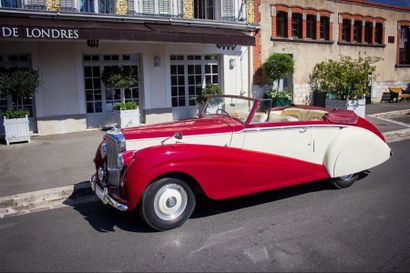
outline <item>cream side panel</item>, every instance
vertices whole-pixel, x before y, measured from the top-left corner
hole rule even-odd
[[[255,131],[250,131],[246,132],[243,148],[244,150],[248,150],[284,156],[310,162],[312,162],[312,146],[311,129],[307,127],[295,127],[291,128],[283,128]]]
[[[178,143],[193,144],[199,144],[221,146],[229,146],[231,139],[231,133],[226,133],[224,134],[212,134],[189,136],[183,136],[182,140],[178,140],[174,138],[171,138],[164,143],[166,144]],[[126,143],[127,150],[139,150],[153,146],[160,145],[161,143],[167,137],[162,137],[160,138],[153,138],[132,140],[128,140]]]
[[[341,130],[341,131],[338,137],[334,138],[325,154],[324,164],[328,172],[331,177],[339,177],[363,171],[376,166],[384,162],[390,158],[390,147],[376,135],[365,129],[354,127],[349,127]]]

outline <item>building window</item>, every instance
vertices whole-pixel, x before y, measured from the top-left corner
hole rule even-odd
[[[307,30],[307,34],[306,32],[307,38],[313,39],[316,39],[316,25],[317,19],[316,15],[308,15],[306,16]]]
[[[17,8],[19,7],[18,2],[17,0],[1,0],[1,7],[12,8]]]
[[[298,13],[293,13],[292,16],[292,36],[296,38],[302,38],[302,14]]]
[[[361,43],[362,43],[362,23],[363,25],[362,21],[359,21],[355,20],[354,23],[354,42]]]
[[[371,44],[373,39],[373,23],[371,22],[365,22],[365,43]]]
[[[376,23],[375,26],[375,42],[379,44],[383,44],[383,24],[381,23]]]
[[[277,36],[280,37],[288,37],[288,26],[287,28],[288,20],[288,14],[289,13],[280,11],[278,12],[277,13],[276,20]]]
[[[330,18],[326,16],[321,16],[320,19],[320,39],[326,40],[330,40]]]
[[[94,11],[94,0],[81,0],[80,3],[79,11],[80,10],[82,12],[88,12],[93,13]]]
[[[207,19],[211,20],[215,19],[215,5],[214,0],[194,0],[194,18],[201,19]]]
[[[351,42],[351,19],[343,19],[342,28],[342,40],[347,42]]]
[[[98,7],[99,13],[114,13],[114,4],[112,0],[98,0]]]
[[[109,112],[113,111],[114,105],[119,102],[125,102],[130,101],[139,102],[139,89],[138,72],[139,56],[135,54],[119,55],[114,54],[114,55],[83,55],[84,71],[84,76],[85,92],[87,113]],[[137,79],[137,85],[130,88],[124,89],[123,92],[119,89],[114,89],[104,86],[101,76],[105,68],[116,66],[123,67],[123,69]]]
[[[410,26],[401,26],[400,30],[399,41],[399,64],[403,64],[410,65]]]
[[[202,90],[206,85],[213,84],[219,85],[219,59],[217,55],[190,55],[183,57],[180,55],[170,55],[171,65],[171,93],[172,107],[196,106],[196,98],[200,95]]]

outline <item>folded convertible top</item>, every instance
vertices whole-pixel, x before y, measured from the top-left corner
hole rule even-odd
[[[335,123],[350,124],[356,124],[358,120],[358,117],[353,111],[349,110],[334,110],[330,112],[329,112],[324,115],[324,119]]]

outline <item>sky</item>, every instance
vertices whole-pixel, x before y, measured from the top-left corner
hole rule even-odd
[[[387,4],[395,5],[403,7],[409,7],[410,9],[410,0],[367,0],[370,2],[376,2],[380,3]]]

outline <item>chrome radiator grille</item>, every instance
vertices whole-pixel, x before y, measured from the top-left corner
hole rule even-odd
[[[120,139],[117,138],[116,135],[107,134],[106,138],[107,150],[107,164],[108,184],[111,186],[115,187],[119,187],[121,171],[118,165],[118,163],[117,158],[119,153],[121,153],[120,143]]]

